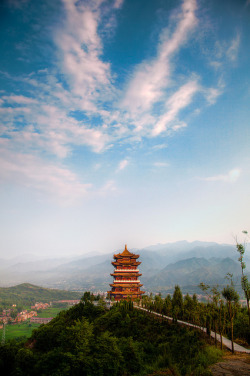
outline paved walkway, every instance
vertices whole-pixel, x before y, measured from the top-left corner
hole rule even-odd
[[[138,306],[135,306],[135,308],[143,310],[147,312],[149,312],[157,316],[159,316],[171,321],[173,321],[173,318],[168,316],[163,315]],[[239,345],[234,342],[234,350],[237,352],[245,353],[249,353],[250,355],[250,349],[247,349],[242,346]],[[193,327],[205,332],[206,334],[206,328],[198,326],[197,325],[186,322],[179,320],[176,322],[187,326]],[[223,336],[222,339],[223,345],[227,347],[227,348],[231,350],[232,346],[231,344],[231,340],[228,339]],[[220,335],[212,331],[211,332],[211,337],[215,338],[215,334],[216,334],[217,340],[219,343],[220,341]]]

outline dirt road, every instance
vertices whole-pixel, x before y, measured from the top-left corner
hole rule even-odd
[[[223,359],[221,362],[217,363],[210,368],[214,376],[250,376],[250,355],[237,354],[233,355],[230,354],[223,357]]]

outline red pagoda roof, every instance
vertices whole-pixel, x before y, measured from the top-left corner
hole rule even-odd
[[[118,254],[116,254],[115,253],[114,258],[126,257],[137,258],[140,256],[135,254],[134,254],[128,251],[127,246],[126,244],[125,247],[125,248],[123,252]]]

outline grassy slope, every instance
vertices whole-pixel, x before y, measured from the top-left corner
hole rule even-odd
[[[72,300],[81,298],[82,293],[69,291],[60,290],[44,288],[27,283],[26,283],[15,286],[6,288],[0,288],[0,303],[5,301],[12,302],[12,304],[26,304],[33,303],[38,301],[41,302],[49,302],[53,300]]]

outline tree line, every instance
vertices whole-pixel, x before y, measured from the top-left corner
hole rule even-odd
[[[134,308],[133,302],[125,301],[114,304],[110,310],[104,307],[101,302],[97,306],[92,304],[86,295],[81,302],[68,310],[62,312],[48,324],[42,325],[33,331],[31,338],[22,342],[14,341],[7,341],[5,345],[0,345],[0,373],[14,376],[96,376],[116,376],[149,375],[166,374],[175,376],[186,375],[209,375],[208,366],[220,359],[221,351],[210,346],[200,332],[152,317],[146,313]]]
[[[247,276],[245,272],[246,266],[244,260],[244,256],[246,248],[246,240],[243,244],[238,242],[236,238],[236,249],[239,254],[238,262],[239,260],[242,272],[241,279],[241,284],[242,290],[246,299],[246,307],[239,306],[239,295],[235,288],[232,274],[228,273],[225,277],[228,281],[227,286],[220,290],[218,286],[210,286],[201,282],[199,286],[207,298],[207,303],[198,302],[196,293],[192,297],[188,294],[183,297],[180,287],[176,284],[173,296],[167,295],[166,299],[162,299],[161,294],[154,296],[144,296],[141,305],[151,311],[154,311],[163,315],[171,316],[175,322],[178,319],[183,320],[201,327],[205,327],[208,334],[210,334],[212,330],[220,336],[221,349],[223,345],[222,336],[224,335],[231,339],[232,343],[232,352],[234,352],[234,346],[233,342],[236,337],[242,344],[250,345],[250,310],[249,306],[250,296],[250,284]],[[217,335],[215,335],[215,343],[217,346]],[[246,231],[242,232],[246,235],[248,235]]]

